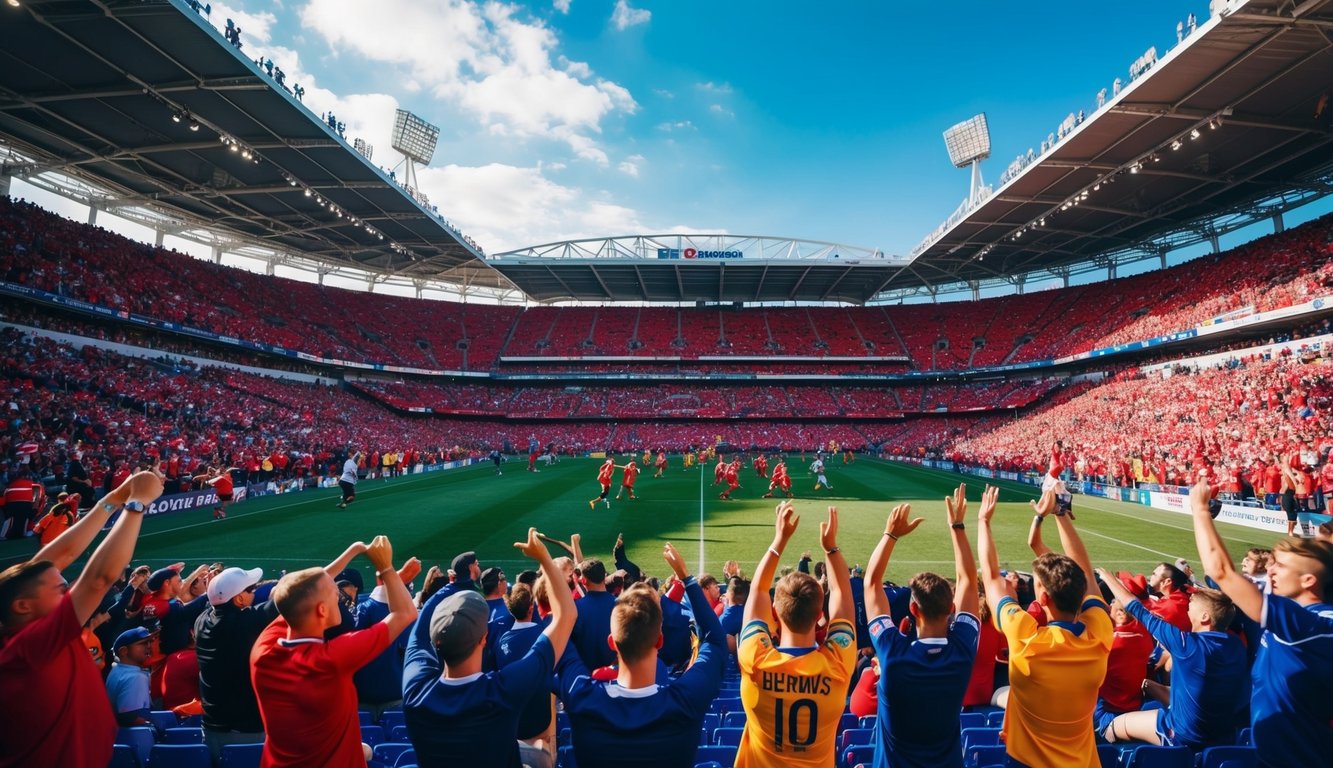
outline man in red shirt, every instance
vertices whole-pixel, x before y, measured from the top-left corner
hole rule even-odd
[[[600,495],[594,499],[588,501],[590,509],[595,509],[595,505],[597,501],[603,501],[609,509],[610,506],[608,496],[614,471],[619,466],[614,464],[614,459],[609,456],[599,469],[597,479],[602,489]]]
[[[727,489],[719,495],[719,499],[729,500],[731,493],[739,487],[739,459],[737,459],[727,465],[724,472],[724,478],[727,484]]]
[[[1094,714],[1097,732],[1104,731],[1117,714],[1139,710],[1143,703],[1143,683],[1156,642],[1143,624],[1128,614],[1119,602],[1111,602],[1110,613],[1114,627],[1114,638],[1108,659],[1106,675],[1098,694],[1099,698]],[[1135,595],[1146,596],[1147,586],[1143,576],[1131,576],[1122,572],[1118,576],[1126,588]]]
[[[391,544],[385,536],[377,536],[368,546],[357,541],[345,556],[328,568],[311,568],[284,575],[271,595],[281,615],[261,633],[251,652],[251,676],[266,734],[261,766],[352,768],[365,768],[368,757],[361,741],[354,673],[379,655],[416,619],[417,610],[408,591],[393,566]],[[343,634],[325,643],[325,631],[341,624],[338,590],[328,569],[337,564],[341,569],[351,557],[364,553],[383,580],[390,612],[383,620],[368,628]]]
[[[197,482],[201,481],[213,487],[218,499],[218,505],[214,507],[213,514],[214,520],[226,519],[225,508],[232,500],[234,496],[234,486],[231,474],[232,468],[220,467],[218,468],[211,468],[206,472],[194,478]]]
[[[5,739],[0,754],[0,768],[15,766],[71,767],[105,765],[110,761],[117,726],[99,671],[83,642],[83,627],[132,558],[145,507],[161,495],[163,480],[156,472],[139,472],[95,504],[87,515],[28,561],[0,572],[0,702],[0,718]],[[114,513],[124,510],[72,585],[67,585],[61,572],[81,556]]]
[[[1190,599],[1188,588],[1189,575],[1171,563],[1160,563],[1154,570],[1148,580],[1148,586],[1161,595],[1144,604],[1149,611],[1184,632],[1191,631],[1192,624],[1188,614]]]
[[[631,458],[623,468],[622,483],[622,489],[616,493],[616,500],[620,500],[622,492],[628,492],[628,498],[632,500],[636,498],[634,491],[634,486],[637,476],[640,471],[635,461]]]

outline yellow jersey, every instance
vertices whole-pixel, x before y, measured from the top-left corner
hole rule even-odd
[[[1099,689],[1104,681],[1114,630],[1107,606],[1099,596],[1087,596],[1077,623],[1053,622],[1043,627],[1014,600],[1008,596],[999,602],[995,623],[1007,639],[1009,654],[1010,693],[1003,726],[1003,739],[1010,757],[1030,766],[1060,766],[1064,768],[1100,768],[1092,722]]]
[[[836,764],[837,729],[846,705],[850,677],[855,665],[856,647],[855,629],[851,622],[840,619],[830,623],[824,645],[795,652],[778,649],[767,622],[753,619],[742,631],[738,647],[738,658],[742,676],[740,692],[747,719],[735,762],[735,768],[787,768],[796,766],[828,768]]]

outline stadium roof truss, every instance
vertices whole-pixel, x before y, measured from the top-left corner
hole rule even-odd
[[[1230,0],[1221,15],[1211,18],[1099,109],[968,212],[940,228],[916,249],[913,268],[897,275],[888,289],[933,291],[939,284],[1013,281],[1036,271],[1065,276],[1081,267],[1160,257],[1177,247],[1216,240],[1217,236],[1333,193],[1333,104],[1326,103],[1333,85],[1333,0]]]
[[[481,251],[426,203],[416,199],[269,76],[244,51],[227,44],[205,18],[177,0],[22,0],[19,8],[4,7],[0,29],[0,171],[170,234],[188,233],[199,241],[271,261],[324,265],[323,273],[346,267],[413,281],[432,280],[514,288],[480,259]]]
[[[556,242],[488,256],[486,261],[536,300],[587,299],[613,301],[679,302],[698,301],[757,303],[794,301],[863,303],[881,290],[891,276],[906,264],[905,258],[888,256],[876,250],[841,244],[773,237],[720,234],[643,235]]]

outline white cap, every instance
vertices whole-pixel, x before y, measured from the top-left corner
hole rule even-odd
[[[208,584],[207,593],[210,604],[217,606],[227,603],[253,585],[257,584],[264,574],[261,568],[247,570],[236,567],[231,567],[224,570],[212,578]]]

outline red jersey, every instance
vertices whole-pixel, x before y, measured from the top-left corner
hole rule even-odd
[[[192,647],[175,652],[166,658],[161,694],[164,709],[171,709],[199,698],[199,665],[196,650]]]
[[[224,472],[222,475],[210,481],[210,483],[219,497],[232,495],[234,491],[234,486],[233,481],[229,472]]]
[[[326,642],[314,638],[286,641],[289,625],[280,616],[261,633],[250,654],[251,678],[267,736],[260,766],[355,768],[365,768],[353,673],[380,654],[389,644],[388,627],[382,621],[365,630],[353,631]]]
[[[1106,675],[1098,696],[1105,700],[1109,711],[1120,713],[1138,710],[1143,703],[1142,684],[1147,672],[1148,662],[1156,643],[1143,625],[1136,620],[1131,620],[1128,624],[1115,627],[1113,643],[1108,659]]]
[[[54,613],[31,622],[15,633],[0,633],[0,723],[4,723],[4,749],[0,751],[0,767],[23,766],[75,767],[108,765],[117,728],[103,680],[83,640],[83,629],[74,611],[70,594],[65,595]]]
[[[615,467],[613,463],[607,462],[602,465],[598,473],[598,481],[603,485],[610,485],[613,475]]]
[[[1192,624],[1188,614],[1188,608],[1190,600],[1189,593],[1182,591],[1178,591],[1162,597],[1148,601],[1144,606],[1152,613],[1184,632],[1191,632]]]
[[[640,470],[636,464],[629,464],[623,469],[622,484],[625,487],[632,488]]]
[[[1267,493],[1275,494],[1280,492],[1283,478],[1281,469],[1277,464],[1273,464],[1266,467],[1264,471],[1264,491]]]
[[[993,621],[982,622],[972,673],[963,700],[963,706],[990,705],[995,689],[995,674],[998,657],[1006,646],[1005,638],[994,625]]]

